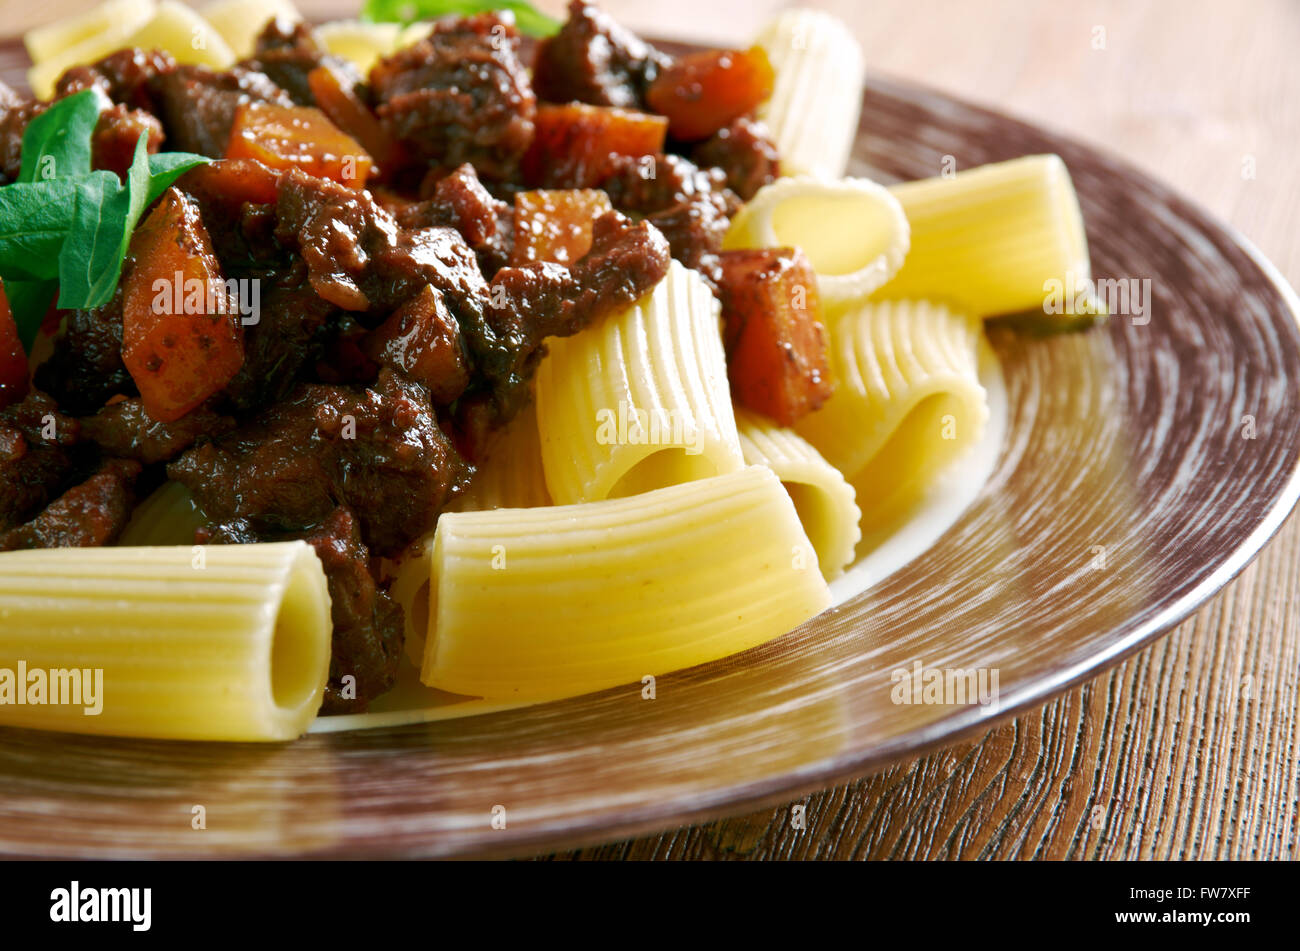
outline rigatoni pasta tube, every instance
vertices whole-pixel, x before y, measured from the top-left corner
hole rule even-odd
[[[538,427],[536,403],[532,402],[515,416],[505,427],[490,440],[484,461],[478,466],[467,492],[454,503],[453,508],[462,511],[502,508],[527,508],[553,504],[546,486]]]
[[[827,309],[837,309],[865,299],[900,270],[909,248],[909,224],[903,208],[887,188],[868,180],[851,178],[832,181],[804,177],[781,180],[763,187],[737,214],[724,238],[724,248],[764,248],[794,246],[803,250],[817,275],[819,296]]]
[[[772,97],[758,109],[759,118],[765,121],[777,143],[782,174],[810,174],[834,179],[845,173],[858,124],[865,70],[862,52],[845,24],[824,12],[805,9],[786,10],[759,32],[755,42],[765,50],[776,72]]]
[[[0,554],[0,723],[71,732],[176,739],[248,741],[287,740],[302,734],[320,706],[329,665],[331,636],[330,601],[320,560],[305,541],[269,544],[38,550]],[[76,672],[78,677],[64,676],[64,686],[80,680],[82,703],[51,702],[57,674],[48,675],[44,700],[32,695],[34,671]],[[88,715],[84,687],[102,686],[98,713]],[[18,683],[20,664],[29,683]]]
[[[1042,309],[1054,281],[1078,287],[1091,279],[1090,261],[1084,224],[1068,169],[1057,155],[1035,155],[958,172],[950,177],[938,177],[890,186],[909,220],[912,246],[900,270],[874,295],[879,299],[943,299],[972,314],[986,316]]]
[[[983,337],[980,319],[954,312],[942,304],[923,301],[889,301],[867,304],[834,320],[829,328],[831,368],[837,379],[837,390],[822,408],[802,419],[795,429],[855,486],[865,532],[894,520],[922,496],[940,470],[979,441],[988,418],[987,395],[979,381],[978,358]]]
[[[453,692],[495,699],[556,699],[624,684],[724,657],[780,636],[830,605],[830,594],[790,499],[772,470],[757,466],[628,498],[552,508],[444,514],[438,523],[433,552],[433,619],[421,673],[424,684]]]
[[[719,305],[699,275],[674,261],[665,279],[637,304],[574,336],[547,341],[550,351],[539,368],[535,389],[543,465],[549,494],[558,505],[600,500],[740,470],[744,466],[735,426],[720,328]]]
[[[859,525],[861,514],[855,500],[855,493],[840,471],[828,463],[812,445],[793,431],[780,426],[759,414],[737,407],[736,414],[741,447],[747,464],[765,466],[773,471],[785,486],[794,504],[807,536],[815,551],[824,577],[829,580],[839,575],[853,559],[856,546],[861,536]]]

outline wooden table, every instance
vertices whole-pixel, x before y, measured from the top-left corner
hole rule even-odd
[[[896,764],[882,773],[816,794],[806,801],[806,831],[791,830],[789,806],[738,816],[551,858],[1295,858],[1300,803],[1300,601],[1300,519],[1292,518],[1253,564],[1206,606],[1154,646],[1033,713],[1009,721],[977,739]],[[1286,0],[1147,0],[1081,0],[1068,4],[1022,0],[810,0],[842,17],[862,44],[872,70],[936,87],[1061,130],[1118,153],[1196,199],[1253,240],[1294,284],[1300,283],[1300,167],[1293,151],[1300,138],[1300,6]],[[768,15],[785,4],[768,0],[604,0],[605,7],[640,32],[737,44],[746,41]],[[49,0],[35,7],[6,3],[5,31],[16,31],[92,5],[88,0]],[[297,0],[312,15],[350,16],[357,7],[350,0]],[[1112,815],[1083,814],[1093,799]],[[544,0],[539,5],[558,13],[560,0]]]

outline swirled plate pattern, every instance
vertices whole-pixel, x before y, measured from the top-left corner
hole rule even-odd
[[[1008,388],[1007,436],[995,470],[974,504],[933,547],[884,581],[773,643],[724,661],[659,678],[655,700],[642,700],[640,684],[559,703],[442,723],[316,735],[282,746],[163,743],[0,730],[0,854],[105,857],[402,856],[507,855],[602,841],[782,801],[981,729],[1095,674],[1162,634],[1238,572],[1280,524],[1300,492],[1300,342],[1295,295],[1257,251],[1191,203],[1104,151],[914,86],[869,81],[851,171],[885,181],[934,175],[954,160],[959,169],[1031,153],[1057,152],[1066,160],[1079,193],[1098,278],[1150,280],[1150,308],[1080,333],[1041,337],[1007,325],[989,331]],[[992,668],[1000,675],[998,704],[894,704],[890,673],[919,661],[927,667]],[[20,82],[26,58],[16,42],[0,46],[0,78]],[[191,828],[193,806],[206,807],[206,830]]]

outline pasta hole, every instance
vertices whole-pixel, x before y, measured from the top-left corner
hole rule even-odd
[[[317,690],[322,669],[327,662],[328,636],[322,637],[317,628],[323,623],[329,631],[329,615],[314,599],[308,585],[296,584],[290,581],[277,614],[271,649],[271,688],[274,704],[283,709],[296,709],[309,700]]]
[[[691,455],[684,449],[673,447],[655,451],[640,461],[625,473],[611,489],[607,497],[620,498],[640,494],[673,485],[718,475],[716,465],[703,453]]]
[[[832,276],[851,274],[867,267],[887,252],[894,227],[889,208],[873,195],[843,191],[822,195],[802,195],[777,205],[772,212],[771,224],[779,246],[796,246],[802,249],[818,274]],[[827,226],[827,222],[851,222],[852,230]]]

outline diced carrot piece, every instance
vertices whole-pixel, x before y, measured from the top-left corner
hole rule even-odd
[[[594,219],[613,209],[605,191],[593,189],[577,190],[539,190],[515,193],[514,241],[511,263],[516,266],[536,262],[548,262],[571,265],[588,253],[591,247]]]
[[[198,197],[215,199],[224,205],[236,207],[246,202],[257,204],[273,204],[277,199],[278,174],[260,162],[249,159],[222,159],[194,167],[185,173],[178,183],[183,190]]]
[[[340,130],[318,109],[310,107],[284,106],[259,102],[248,102],[237,106],[226,158],[254,159],[273,169],[284,170],[296,167],[316,177],[327,178],[354,189],[363,189],[373,163],[372,158],[355,139]]]
[[[815,273],[803,252],[794,248],[725,251],[721,255],[722,278],[720,284],[724,323],[724,342],[732,391],[740,403],[787,427],[822,405],[833,391],[828,358],[828,339],[822,320]]]
[[[745,51],[706,51],[683,56],[661,71],[647,91],[646,100],[651,109],[668,117],[670,133],[677,139],[691,141],[707,138],[737,119],[750,113],[772,95],[775,74],[766,53],[758,46]]]
[[[362,351],[377,362],[389,365],[427,388],[435,405],[448,405],[464,392],[469,382],[468,369],[462,349],[457,322],[445,305],[441,293],[427,283],[420,293],[397,309],[387,320],[367,336],[362,344]]]
[[[387,131],[367,105],[362,101],[340,71],[328,63],[309,71],[307,78],[309,88],[320,110],[341,130],[360,144],[384,173],[391,173],[396,166],[402,164],[401,146]]]
[[[124,282],[123,362],[139,389],[146,412],[157,421],[176,421],[224,387],[242,366],[244,358],[242,331],[237,304],[230,299],[207,231],[196,207],[175,188],[170,188],[133,235],[130,247],[130,262]]]
[[[666,118],[621,108],[572,103],[565,105],[542,104],[538,107],[534,122],[535,129],[533,143],[523,159],[522,168],[526,181],[541,187],[582,189],[598,187],[611,171],[611,155],[639,156],[654,155],[663,151],[668,125]]]
[[[0,410],[20,400],[26,395],[29,373],[28,359],[21,343],[2,282],[0,282]]]

